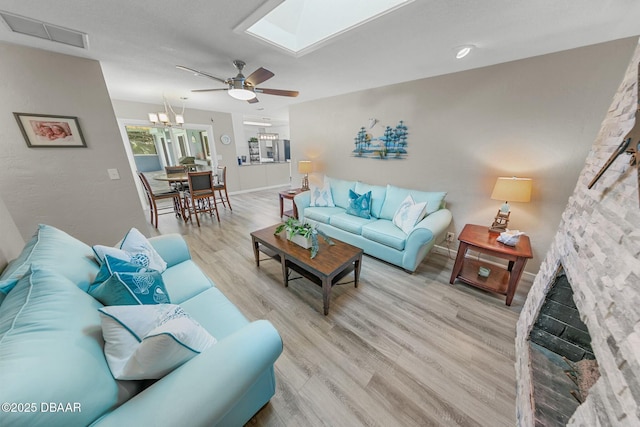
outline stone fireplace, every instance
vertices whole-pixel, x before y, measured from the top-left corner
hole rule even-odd
[[[591,347],[599,365],[600,377],[592,387],[585,401],[577,408],[566,425],[584,426],[640,425],[640,223],[639,186],[637,169],[629,164],[630,155],[621,154],[590,191],[586,186],[618,146],[628,131],[633,127],[638,103],[637,95],[638,63],[640,59],[640,49],[636,48],[634,55],[604,120],[565,210],[557,233],[535,279],[518,321],[516,335],[517,415],[518,426],[536,426],[532,373],[532,354],[529,337],[547,296],[561,265],[573,291],[575,304],[591,336]]]

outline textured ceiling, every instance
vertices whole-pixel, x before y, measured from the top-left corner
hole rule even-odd
[[[278,4],[280,0],[191,0],[182,2],[167,0],[0,0],[0,10],[32,18],[87,33],[90,46],[85,50],[13,33],[4,25],[0,25],[0,40],[97,60],[101,62],[108,89],[113,99],[161,103],[163,92],[175,106],[180,104],[179,97],[188,97],[186,108],[242,113],[248,116],[286,119],[288,105],[334,95],[480,67],[622,38],[640,35],[640,2],[636,0],[419,0],[337,37],[321,48],[297,58],[237,30]],[[191,89],[225,87],[220,83],[176,69],[175,65],[180,64],[224,78],[235,75],[232,59],[243,59],[246,63],[245,76],[260,66],[275,72],[275,77],[260,85],[267,88],[299,90],[299,98],[260,95],[257,105],[231,99],[225,92],[191,93]],[[454,60],[454,47],[474,43],[478,48],[462,60]]]

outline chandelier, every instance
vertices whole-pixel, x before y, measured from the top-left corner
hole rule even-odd
[[[167,127],[171,127],[175,126],[180,127],[185,123],[184,119],[185,101],[189,98],[181,97],[182,103],[182,110],[180,114],[176,113],[169,102],[167,102],[166,98],[163,94],[163,98],[164,112],[154,112],[148,113],[149,121],[155,125],[160,124]],[[173,122],[171,119],[170,112],[173,116]]]

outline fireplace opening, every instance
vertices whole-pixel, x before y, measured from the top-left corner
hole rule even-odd
[[[587,328],[580,318],[580,314],[573,298],[573,291],[562,266],[555,276],[529,337],[536,426],[565,426],[577,408],[586,398],[589,389],[599,377],[598,367],[591,345],[591,338]]]

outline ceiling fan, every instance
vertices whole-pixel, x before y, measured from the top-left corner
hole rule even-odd
[[[241,60],[234,60],[233,64],[239,72],[236,76],[225,79],[214,76],[204,72],[180,65],[176,65],[176,68],[194,73],[194,75],[206,77],[228,85],[228,88],[202,89],[192,90],[192,92],[228,91],[229,95],[237,99],[246,100],[250,103],[255,103],[259,102],[256,95],[259,94],[264,94],[293,97],[298,96],[299,91],[260,88],[256,86],[273,77],[274,73],[266,69],[261,67],[247,77],[242,74],[242,70],[246,64]]]

